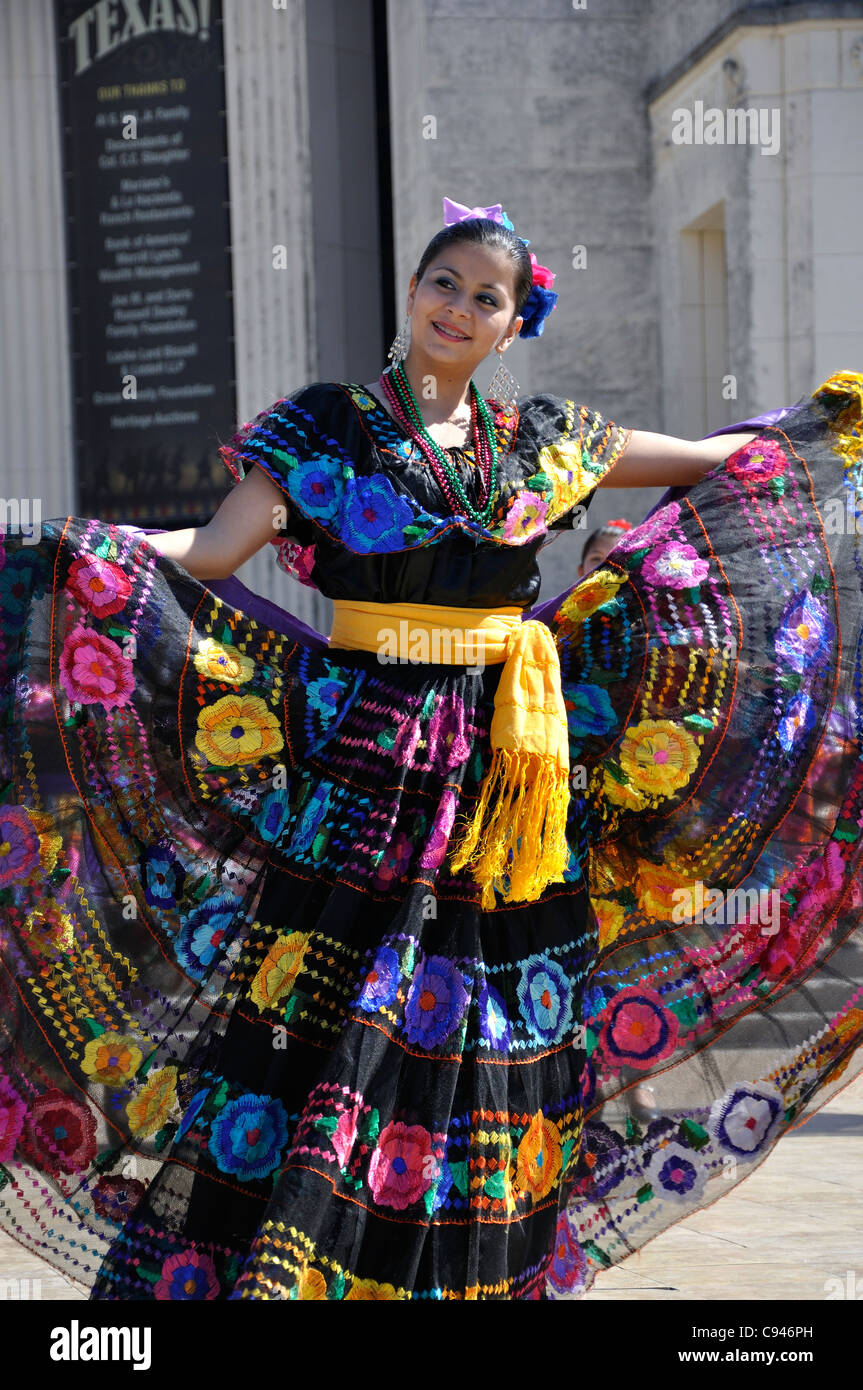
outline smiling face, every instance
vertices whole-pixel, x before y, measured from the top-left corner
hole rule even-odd
[[[503,250],[464,242],[445,246],[430,262],[420,282],[412,275],[407,305],[411,320],[411,354],[432,360],[440,367],[470,375],[479,362],[498,347],[505,350],[517,335],[522,323],[521,317],[515,317],[515,265]]]

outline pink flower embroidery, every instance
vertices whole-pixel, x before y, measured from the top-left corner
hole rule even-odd
[[[90,612],[100,619],[115,614],[123,608],[131,593],[132,587],[130,580],[119,566],[92,554],[75,560],[70,567],[66,586],[70,593]]]
[[[443,793],[430,833],[427,845],[420,859],[420,866],[424,868],[437,868],[444,859],[455,817],[456,803],[456,794],[450,789],[446,789]]]
[[[545,519],[547,511],[547,503],[545,499],[528,490],[523,490],[516,495],[507,511],[504,529],[504,537],[516,544],[524,543],[545,531]]]
[[[332,1136],[332,1143],[338,1158],[341,1167],[345,1167],[356,1142],[357,1136],[358,1108],[354,1107],[350,1110],[344,1111],[340,1117],[336,1128]]]
[[[161,1277],[154,1290],[154,1298],[161,1301],[203,1301],[215,1299],[220,1287],[212,1258],[193,1250],[168,1256],[161,1268]]]
[[[470,756],[471,746],[465,732],[465,708],[461,697],[453,691],[443,696],[429,724],[427,739],[429,759],[440,773],[445,773],[465,762]]]
[[[700,558],[692,547],[678,542],[670,542],[654,548],[644,560],[642,574],[651,585],[677,589],[696,587],[709,573],[709,563]]]
[[[317,587],[311,575],[315,564],[315,545],[303,546],[294,540],[287,539],[273,542],[278,545],[276,557],[277,563],[283,570],[301,583],[309,587]]]
[[[411,842],[403,832],[399,832],[390,842],[386,848],[377,869],[374,884],[378,888],[387,889],[402,877],[408,867],[413,849]]]
[[[624,535],[616,544],[615,549],[627,552],[631,552],[654,546],[668,538],[672,528],[680,519],[680,505],[676,502],[671,502]]]
[[[748,442],[726,460],[727,471],[738,480],[755,484],[766,482],[784,472],[787,464],[787,456],[781,447],[772,440],[761,439]]]
[[[642,1070],[651,1068],[656,1062],[670,1055],[675,1048],[679,1030],[678,1018],[666,1008],[660,994],[646,987],[634,986],[618,991],[603,1011],[603,1026],[599,1042],[605,1057],[612,1069],[628,1066]]]
[[[16,1144],[23,1127],[26,1114],[26,1105],[5,1077],[0,1076],[0,1161],[5,1162],[13,1158]]]
[[[402,1121],[388,1124],[381,1133],[369,1167],[369,1184],[376,1202],[402,1211],[417,1201],[431,1185],[434,1166],[431,1135],[423,1126],[407,1126]]]
[[[135,686],[133,666],[115,642],[78,624],[67,636],[60,659],[60,679],[71,700],[84,704],[102,703],[108,709],[127,704]]]

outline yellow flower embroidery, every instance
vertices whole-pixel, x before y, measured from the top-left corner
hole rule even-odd
[[[684,923],[695,918],[700,900],[698,881],[685,879],[668,867],[654,865],[646,861],[639,861],[636,886],[641,909],[650,919]]]
[[[302,969],[304,955],[308,945],[310,934],[296,932],[286,936],[279,936],[269,950],[250,986],[250,996],[260,1012],[274,1008],[288,998],[292,991],[297,977]]]
[[[194,659],[194,665],[199,674],[207,678],[237,684],[245,683],[253,678],[256,664],[246,655],[211,638],[200,640]]]
[[[53,902],[47,902],[44,906],[31,911],[25,920],[24,929],[26,938],[35,950],[49,953],[53,950],[69,952],[75,948],[74,924],[70,915]]]
[[[319,1270],[308,1268],[301,1274],[298,1286],[298,1298],[302,1300],[325,1300],[327,1296],[326,1289],[326,1281],[323,1275]]]
[[[546,474],[552,485],[552,498],[547,518],[549,522],[563,515],[582,500],[596,486],[597,478],[586,471],[583,464],[582,445],[574,439],[547,446],[540,451],[537,461],[537,468]]]
[[[148,1137],[162,1128],[168,1117],[177,1104],[177,1086],[178,1072],[175,1066],[169,1065],[152,1073],[146,1084],[136,1097],[127,1104],[126,1111],[132,1134],[141,1137]]]
[[[217,766],[235,766],[254,762],[279,752],[285,745],[278,721],[260,697],[252,695],[232,695],[223,697],[212,705],[204,707],[198,715],[198,731],[195,742],[198,749],[209,762]]]
[[[589,576],[578,585],[563,604],[560,611],[563,619],[576,623],[591,615],[594,611],[614,598],[619,590],[627,581],[627,576],[604,568]]]
[[[391,1283],[382,1283],[369,1279],[354,1278],[345,1300],[384,1301],[400,1300],[400,1295]]]
[[[603,775],[602,793],[606,799],[618,807],[634,810],[642,809],[649,802],[645,793],[628,783],[621,783],[606,770]]]
[[[661,797],[669,796],[686,785],[698,764],[698,746],[688,732],[670,721],[645,720],[627,730],[620,750],[620,762],[622,769],[636,787]]]
[[[82,1065],[83,1072],[101,1084],[114,1088],[122,1087],[137,1071],[143,1059],[143,1053],[135,1038],[113,1032],[106,1032],[86,1044]]]
[[[599,948],[604,948],[617,938],[623,925],[625,916],[625,909],[621,904],[608,899],[598,898],[592,900],[594,911],[597,918],[599,931]]]
[[[853,1009],[836,1024],[832,1031],[836,1042],[831,1042],[830,1052],[837,1052],[843,1047],[848,1046],[849,1050],[846,1056],[834,1067],[826,1073],[824,1079],[832,1082],[838,1079],[844,1072],[851,1061],[852,1051],[850,1045],[855,1037],[863,1030],[863,1010]]]
[[[532,1117],[530,1125],[519,1145],[517,1153],[517,1180],[519,1188],[530,1193],[535,1202],[540,1200],[550,1192],[560,1174],[562,1155],[557,1126],[539,1111]]]

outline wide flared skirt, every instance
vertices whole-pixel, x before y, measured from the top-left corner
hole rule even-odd
[[[0,826],[0,1226],[101,1299],[532,1298],[567,1296],[677,1219],[717,1199],[858,1071],[863,1019],[860,722],[860,379],[844,373],[627,536],[596,573],[539,611],[557,639],[571,734],[570,868],[538,901],[480,910],[477,885],[447,867],[458,819],[472,810],[489,757],[488,733],[499,669],[380,662],[374,655],[334,650],[308,628],[235,586],[203,586],[126,529],[76,517],[46,524],[35,545],[8,538],[0,578],[3,673]],[[630,1103],[640,1081],[654,1088],[651,1114]]]

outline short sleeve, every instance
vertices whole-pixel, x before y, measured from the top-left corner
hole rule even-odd
[[[634,431],[619,426],[588,407],[569,400],[548,397],[549,407],[553,401],[556,408],[547,412],[547,426],[553,424],[554,437],[543,443],[538,454],[539,466],[551,482],[551,500],[546,518],[549,530],[571,529],[581,521],[599,483],[621,457]]]
[[[286,454],[295,458],[301,456],[305,444],[293,410],[294,405],[301,408],[315,401],[319,389],[318,384],[306,387],[280,399],[239,428],[229,441],[219,447],[218,453],[235,482],[239,483],[257,465],[283,492],[286,517],[284,526],[279,529],[274,538],[276,545],[286,540],[304,547],[313,545],[320,536],[314,523],[297,508],[289,494],[283,460]]]

